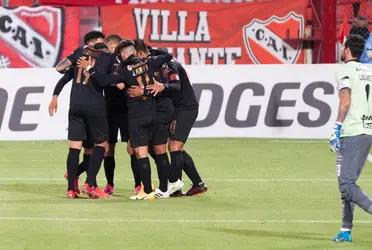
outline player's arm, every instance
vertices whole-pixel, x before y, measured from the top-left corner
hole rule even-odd
[[[68,68],[70,68],[72,65],[72,63],[67,57],[65,58],[56,65],[56,69],[58,73],[64,74]]]
[[[49,115],[52,116],[57,112],[58,104],[58,97],[64,87],[68,82],[72,80],[73,76],[73,72],[72,69],[69,69],[60,79],[56,85],[54,89],[52,99],[50,103],[48,108],[49,112]]]
[[[350,107],[351,101],[351,80],[349,76],[347,75],[343,75],[337,79],[338,84],[339,96],[339,101],[337,118],[330,138],[330,147],[331,151],[336,152],[340,150],[340,139],[342,126],[345,119],[348,113]]]
[[[338,113],[336,122],[341,123],[341,125],[344,121],[346,117],[350,107],[351,101],[351,89],[349,88],[344,88],[339,91],[339,102]]]
[[[177,65],[173,62],[172,61],[168,63],[169,70],[168,77],[168,83],[165,84],[165,90],[166,92],[170,92],[179,91],[181,88],[181,84],[178,70]]]
[[[180,83],[179,76],[176,68],[170,68],[170,70],[168,74],[168,82],[166,83],[157,82],[154,78],[154,84],[146,86],[146,90],[152,95],[155,96],[161,93],[164,95],[171,94],[175,92],[180,90]]]
[[[74,53],[72,53],[65,58],[56,65],[56,69],[59,73],[64,74],[72,65],[76,63],[82,53],[83,49],[84,48],[77,48],[77,49],[72,52]]]

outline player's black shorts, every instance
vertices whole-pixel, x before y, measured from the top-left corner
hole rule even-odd
[[[172,112],[158,112],[153,129],[153,132],[151,141],[151,145],[159,145],[166,144],[170,135],[170,125],[174,117],[174,113]]]
[[[171,124],[170,131],[170,137],[172,140],[181,141],[185,143],[187,140],[189,136],[191,130],[197,118],[198,114],[198,108],[194,108],[196,109],[188,110],[177,110],[176,108],[175,117]]]
[[[105,107],[93,107],[90,105],[70,105],[69,115],[68,134],[68,139],[74,141],[83,141],[88,138],[94,143],[102,143],[108,139],[108,128]]]
[[[142,146],[148,146],[150,143],[152,136],[153,129],[155,125],[155,117],[150,115],[148,116],[134,117],[130,117],[128,120],[129,136],[130,144],[132,148],[136,148]]]
[[[121,140],[123,142],[127,142],[128,140],[128,117],[127,113],[121,113],[123,114],[112,115],[108,115],[108,120],[109,136],[108,143],[113,144],[118,142],[118,134],[120,130],[120,134]]]

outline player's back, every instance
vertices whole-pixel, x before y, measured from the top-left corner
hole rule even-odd
[[[356,135],[367,134],[372,135],[372,70],[367,66],[355,61],[350,61],[341,66],[341,67],[337,77],[338,85],[338,89],[349,88],[351,91],[351,102],[349,110],[343,123],[343,127],[341,137],[356,136]]]

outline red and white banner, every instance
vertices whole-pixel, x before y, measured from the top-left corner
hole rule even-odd
[[[128,0],[39,0],[40,3],[44,5],[54,5],[73,6],[93,6],[91,7],[98,6],[108,5],[121,4],[127,4],[128,2]]]
[[[13,9],[8,9],[0,7],[0,68],[52,67],[61,59],[73,51],[79,44],[79,24],[80,14],[78,8],[57,8],[46,6],[33,8],[29,7],[21,7]]]
[[[228,4],[169,4],[165,3],[112,6],[101,7],[103,31],[107,34],[115,33],[127,38],[132,39],[136,38],[143,39],[154,47],[168,47],[181,63],[190,64],[247,64],[251,63],[262,64],[274,63],[287,64],[303,63],[304,59],[302,44],[304,33],[305,20],[304,16],[308,2],[307,0],[282,0],[276,1]]]

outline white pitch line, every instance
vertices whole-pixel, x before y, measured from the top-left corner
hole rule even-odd
[[[267,223],[276,224],[315,224],[340,223],[340,220],[283,220],[285,219],[279,220],[244,220],[220,219],[210,220],[188,219],[142,219],[113,219],[79,218],[64,218],[42,217],[0,217],[0,220],[7,221],[5,220],[12,221],[55,221],[78,222],[106,222],[129,223],[185,223],[206,224],[227,224],[231,223],[244,224],[263,224]],[[354,223],[367,224],[372,224],[372,221],[364,221],[358,220]]]
[[[338,180],[335,178],[235,178],[226,178],[222,179],[218,178],[206,178],[206,182],[333,182]],[[53,177],[0,177],[0,181],[65,181],[65,179],[61,177],[57,178]],[[123,179],[117,178],[118,181],[122,180],[129,181],[134,180],[129,178]],[[369,179],[361,179],[364,181],[371,180]],[[104,179],[98,179],[101,180],[106,180]]]

